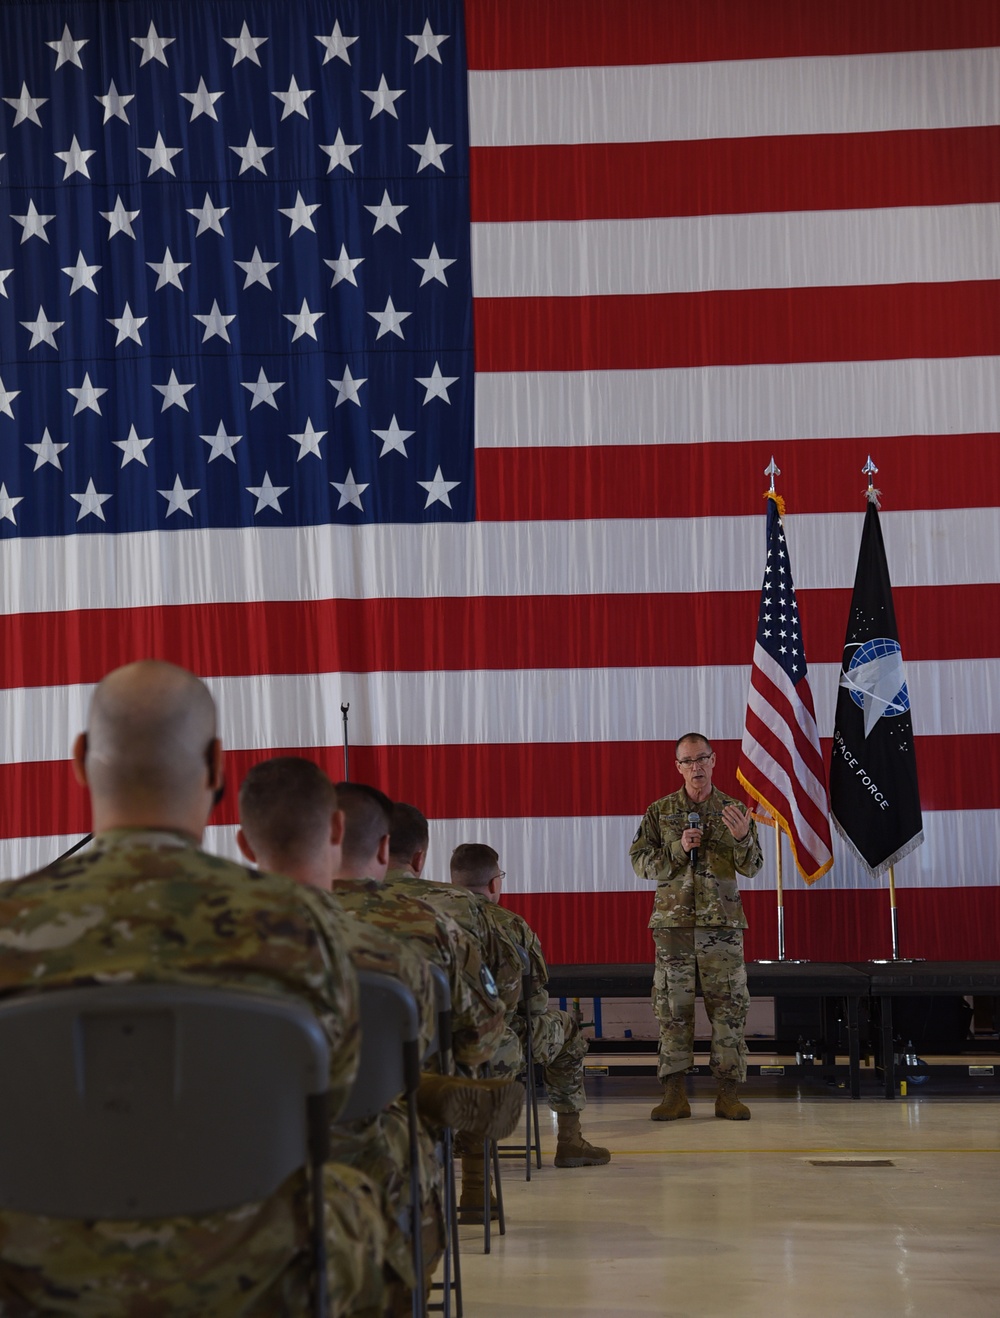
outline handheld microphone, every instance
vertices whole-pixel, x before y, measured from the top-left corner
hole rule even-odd
[[[689,828],[699,828],[701,823],[700,815],[696,812],[692,811],[687,815],[687,820]],[[692,868],[696,867],[699,855],[699,849],[696,845],[688,854]]]

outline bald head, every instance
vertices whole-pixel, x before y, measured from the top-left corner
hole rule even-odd
[[[79,739],[73,753],[92,798],[97,829],[99,815],[113,816],[118,822],[177,827],[181,816],[189,821],[186,831],[196,831],[199,836],[210,811],[213,793],[221,784],[221,754],[216,734],[215,702],[204,683],[190,672],[164,661],[144,660],[111,671],[97,687],[91,703],[87,732]],[[189,823],[200,815],[204,815],[196,830]]]

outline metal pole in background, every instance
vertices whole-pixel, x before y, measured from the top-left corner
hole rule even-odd
[[[344,757],[343,782],[350,782],[349,765],[349,745],[348,714],[350,706],[349,702],[341,705],[341,709],[343,726],[343,737]]]
[[[776,890],[777,912],[778,950],[778,961],[785,961],[785,937],[783,891],[782,847],[781,843],[782,831],[776,820],[774,826],[776,862]]]
[[[782,847],[782,831],[777,818],[773,818],[773,824],[775,839],[776,875],[776,903],[778,946],[778,961],[786,960],[785,945],[785,937]],[[776,496],[775,476],[782,474],[772,455],[769,463],[764,472],[770,479],[769,494]]]
[[[891,958],[894,962],[899,959],[897,897],[895,881],[894,866],[890,865],[888,870],[891,936]],[[879,472],[869,453],[865,464],[862,469],[862,473],[868,477],[868,485],[865,498],[879,507],[879,497],[880,491],[874,487],[874,476]]]
[[[889,882],[890,915],[891,927],[891,957],[893,961],[899,960],[898,920],[894,866],[890,865],[888,870]]]

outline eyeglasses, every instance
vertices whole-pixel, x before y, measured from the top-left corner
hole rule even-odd
[[[497,880],[503,880],[506,876],[506,871],[499,871],[498,873],[491,877],[491,882]]]
[[[704,764],[713,758],[714,752],[710,752],[693,758],[683,758],[676,761],[678,765],[685,767]]]

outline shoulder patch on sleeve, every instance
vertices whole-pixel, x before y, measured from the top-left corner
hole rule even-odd
[[[480,977],[483,987],[490,999],[498,999],[498,992],[493,975],[488,966],[483,964],[480,969]]]
[[[632,842],[633,846],[640,838],[642,830],[642,825],[640,824],[633,838]]]

